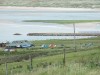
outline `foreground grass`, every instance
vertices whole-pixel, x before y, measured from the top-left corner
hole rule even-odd
[[[50,56],[44,57],[39,57],[35,58],[32,60],[33,64],[33,69],[31,72],[27,66],[30,65],[30,60],[24,61],[26,60],[24,60],[20,62],[9,63],[8,65],[9,71],[8,69],[9,73],[9,74],[16,75],[99,75],[100,71],[99,73],[100,67],[100,55],[99,57],[100,53],[100,50],[97,48],[95,48],[95,49],[87,51],[78,52],[68,53],[66,55],[66,66],[63,66],[63,54]],[[4,75],[5,69],[5,65],[3,64],[1,65],[0,66],[0,71],[1,75]],[[19,67],[20,66],[22,67]]]
[[[75,63],[77,64],[73,63],[69,63],[71,64],[67,64],[69,65],[65,67],[57,66],[58,67],[51,66],[46,67],[48,68],[39,68],[38,71],[33,72],[35,71],[30,72],[26,72],[18,74],[14,74],[17,75],[99,75],[100,71],[99,72],[100,69],[91,69],[90,71],[90,69],[86,67],[81,65],[82,64],[79,64]]]
[[[6,60],[11,60],[11,61],[11,63],[8,63],[8,74],[11,75],[98,75],[100,72],[99,73],[100,67],[100,37],[95,37],[97,38],[83,39],[78,39],[76,40],[77,52],[73,51],[73,40],[48,40],[36,41],[32,41],[36,46],[36,48],[24,49],[18,49],[18,51],[14,53],[11,53],[6,56],[8,59]],[[28,56],[27,55],[27,60],[21,59],[21,61],[15,61],[17,62],[12,61],[13,60],[18,59],[19,55],[20,57],[24,54],[26,55],[32,53],[33,56],[35,51],[36,53],[34,54],[39,54],[39,52],[43,52],[43,53],[47,52],[46,56],[45,54],[41,55],[37,55],[32,61],[32,66],[33,68],[30,72],[30,61]],[[41,47],[41,44],[51,44],[49,43],[53,43],[57,45],[57,47],[53,49],[48,48],[48,49],[39,48]],[[63,61],[63,53],[57,53],[60,51],[63,52],[63,49],[65,48],[66,50],[66,65],[64,68]],[[5,64],[0,64],[0,75],[5,75]],[[88,43],[93,43],[93,46],[88,47],[90,48],[84,47],[84,49],[81,49],[81,44],[85,44]],[[60,44],[64,44],[66,46],[64,48],[61,47],[60,49]],[[2,55],[2,49],[0,49],[1,51],[0,57],[3,58],[5,57],[3,56]],[[0,59],[0,61],[3,61],[3,59]],[[15,58],[16,54],[18,57]],[[71,48],[70,49],[70,50],[67,49]],[[12,58],[14,59],[11,59]]]
[[[40,22],[49,23],[53,23],[64,24],[77,23],[82,23],[95,22],[100,22],[100,20],[26,20],[23,22]]]

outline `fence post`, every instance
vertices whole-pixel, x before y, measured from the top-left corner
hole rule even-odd
[[[8,75],[8,67],[7,62],[5,62],[6,74],[7,75]]]
[[[29,54],[30,66],[30,71],[33,69],[32,60],[31,54],[30,56]]]
[[[66,53],[64,48],[64,54],[63,63],[64,67],[66,64]]]
[[[7,61],[5,60],[5,71],[6,69],[5,74],[8,75],[8,68]],[[4,56],[6,60],[6,57],[4,53]]]

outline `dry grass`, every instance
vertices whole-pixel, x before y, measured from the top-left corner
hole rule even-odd
[[[27,6],[40,7],[67,7],[76,8],[80,7],[78,8],[84,8],[82,7],[87,8],[95,8],[93,7],[98,8],[100,7],[100,0],[0,0],[0,5],[7,6]]]

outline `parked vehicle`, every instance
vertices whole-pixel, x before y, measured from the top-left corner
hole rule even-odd
[[[14,41],[7,44],[6,47],[10,47],[17,48],[28,48],[34,46],[32,43],[26,40],[22,40],[18,41]]]

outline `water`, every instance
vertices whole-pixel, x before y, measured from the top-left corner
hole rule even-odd
[[[72,33],[73,31],[73,27],[68,27],[64,25],[55,24],[49,23],[51,24],[47,23],[31,23],[21,22],[24,20],[100,20],[100,12],[76,12],[78,13],[74,12],[49,12],[41,11],[43,12],[35,11],[31,11],[25,10],[27,11],[19,10],[0,10],[0,41],[4,41],[8,40],[6,41],[21,40],[39,40],[54,39],[73,39],[73,37],[63,36],[52,36],[54,37],[50,36],[26,36],[27,33],[34,33],[34,32],[36,33],[41,32],[46,33],[44,32],[50,33],[48,32],[55,33],[67,33],[65,32],[69,33]],[[88,31],[92,30],[100,30],[100,29],[99,29],[100,25],[97,25],[98,27],[94,29],[85,29],[86,30],[90,30]],[[85,30],[83,29],[77,28],[76,27],[76,32],[83,31]],[[17,36],[12,34],[14,34],[15,33],[21,33],[22,35]],[[87,38],[87,36],[85,37],[80,36],[82,37],[76,37],[79,38]]]
[[[15,20],[19,21],[17,20],[21,21],[19,20],[100,20],[100,12],[49,12],[51,13],[47,12],[43,11],[45,12],[41,11],[43,12],[37,11],[38,12],[34,11],[30,11],[16,10],[0,10],[0,17],[1,15],[0,19],[4,19]]]

